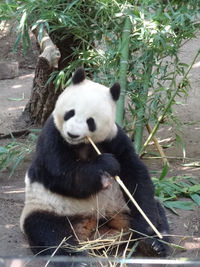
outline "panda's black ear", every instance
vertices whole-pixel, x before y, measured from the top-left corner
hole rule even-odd
[[[120,84],[119,83],[115,83],[110,89],[110,92],[114,101],[117,101],[119,99],[120,93]]]
[[[84,79],[85,81],[86,74],[85,76],[85,71],[83,67],[81,67],[77,69],[74,74],[72,78],[72,81],[74,85],[81,83]]]

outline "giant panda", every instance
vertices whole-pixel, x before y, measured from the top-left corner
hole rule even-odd
[[[83,68],[79,68],[73,76],[71,85],[65,89],[58,99],[53,112],[46,122],[38,139],[36,154],[30,167],[27,172],[25,179],[26,190],[25,205],[21,215],[20,224],[22,230],[27,237],[33,252],[47,255],[51,255],[62,240],[66,236],[68,248],[59,247],[55,255],[86,256],[85,252],[75,251],[71,248],[78,246],[79,241],[91,240],[100,236],[107,236],[121,232],[126,233],[132,233],[134,239],[146,236],[145,243],[144,255],[151,255],[165,256],[167,252],[167,246],[161,242],[113,177],[119,175],[122,181],[138,203],[144,212],[160,233],[167,235],[169,231],[168,225],[164,210],[154,197],[154,187],[146,167],[134,151],[132,142],[126,134],[115,122],[116,103],[120,95],[120,86],[117,82],[109,88],[87,79]],[[86,137],[89,136],[98,147],[102,154],[98,155]],[[57,263],[57,266],[71,266],[71,263]],[[163,238],[167,242],[167,237]]]

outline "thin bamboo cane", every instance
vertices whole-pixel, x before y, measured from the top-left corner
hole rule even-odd
[[[152,139],[155,145],[155,146],[157,149],[161,157],[164,164],[165,165],[166,163],[169,167],[169,163],[165,154],[156,137],[154,136],[153,135]],[[152,132],[152,129],[150,125],[151,124],[146,124],[146,128],[147,128],[149,134],[153,133]]]
[[[115,178],[118,183],[123,189],[135,206],[146,221],[158,236],[161,240],[163,237],[160,233],[152,223],[140,207],[136,201],[126,187],[122,181],[119,176],[115,176]],[[101,155],[101,152],[100,151],[93,141],[88,135],[87,137],[89,141],[92,145],[96,151],[98,155]]]

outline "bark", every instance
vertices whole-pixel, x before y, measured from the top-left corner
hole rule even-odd
[[[26,107],[24,112],[27,112],[31,121],[34,125],[43,125],[53,110],[54,106],[59,94],[60,94],[60,90],[55,91],[55,89],[53,83],[46,84],[52,72],[52,68],[50,67],[49,63],[45,58],[41,57],[39,57],[36,67],[34,80],[33,81],[33,86],[30,99]]]
[[[41,58],[45,58],[46,59],[48,63],[50,68],[55,69],[53,68],[57,69],[58,67],[58,63],[61,56],[59,49],[56,46],[52,41],[50,37],[44,29],[43,34],[43,35],[40,41],[39,39],[39,34],[36,28],[35,33],[35,34],[37,38],[38,42],[40,46],[41,52],[42,52],[39,57]]]
[[[35,76],[33,81],[33,85],[30,99],[26,106],[23,114],[26,119],[26,121],[32,124],[37,125],[43,125],[46,120],[54,109],[54,106],[59,94],[60,94],[60,90],[55,91],[54,83],[47,83],[48,80],[53,71],[58,68],[58,63],[61,56],[59,49],[55,46],[48,34],[44,31],[41,41],[39,41],[41,52],[40,56],[38,58],[35,71]],[[34,33],[38,40],[38,34],[37,29]]]

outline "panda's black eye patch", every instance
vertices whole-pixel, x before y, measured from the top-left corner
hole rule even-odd
[[[64,118],[65,121],[69,120],[69,119],[75,115],[75,109],[74,111],[73,109],[65,113]]]
[[[90,117],[90,118],[87,119],[87,121],[88,127],[91,132],[94,132],[96,129],[96,125],[94,119]]]

